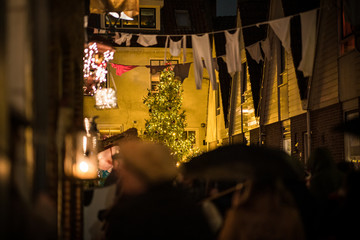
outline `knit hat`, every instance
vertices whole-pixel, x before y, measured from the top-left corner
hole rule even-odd
[[[126,142],[121,145],[121,151],[122,159],[125,168],[133,173],[144,181],[149,184],[153,184],[162,182],[172,180],[176,177],[178,170],[174,160],[170,153],[169,148],[161,144],[154,143],[145,141],[130,141],[132,140]]]

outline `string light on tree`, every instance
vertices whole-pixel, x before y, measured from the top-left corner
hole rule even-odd
[[[144,97],[143,102],[149,109],[149,119],[146,119],[144,137],[150,140],[163,143],[169,147],[178,162],[186,161],[188,156],[193,152],[192,142],[194,137],[186,138],[185,134],[186,118],[185,111],[181,109],[182,103],[183,88],[180,81],[176,79],[170,63],[168,66],[160,73],[160,81],[158,87],[158,92],[153,92],[148,88],[148,95]]]

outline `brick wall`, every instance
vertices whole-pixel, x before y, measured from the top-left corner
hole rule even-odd
[[[277,122],[269,125],[266,125],[264,126],[265,130],[265,146],[280,149],[282,148],[282,139],[281,126],[281,122]]]
[[[327,147],[332,154],[335,161],[336,162],[344,161],[344,136],[341,132],[333,131],[334,127],[342,122],[342,109],[340,104],[335,104],[328,107],[310,112],[311,124],[311,151],[318,147]]]
[[[250,145],[259,145],[259,128],[254,129],[250,130]]]
[[[301,114],[290,119],[291,137],[291,151],[292,149],[291,155],[296,158],[303,162],[304,162],[304,158],[305,154],[304,149],[305,149],[304,142],[304,134],[307,130],[306,114]],[[294,145],[297,144],[297,146]]]

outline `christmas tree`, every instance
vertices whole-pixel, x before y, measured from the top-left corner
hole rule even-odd
[[[193,139],[185,137],[184,131],[186,124],[186,118],[185,111],[181,110],[182,102],[183,89],[180,81],[176,79],[172,68],[169,64],[161,73],[157,92],[153,92],[148,88],[148,95],[144,98],[143,102],[149,109],[149,119],[146,119],[144,137],[152,141],[164,143],[166,145],[170,148],[178,163],[185,161],[188,156],[193,153],[192,144]]]

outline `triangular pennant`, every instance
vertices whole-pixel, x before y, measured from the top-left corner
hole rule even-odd
[[[287,52],[290,52],[291,49],[290,44],[290,17],[287,17],[276,20],[270,21],[269,22],[269,23],[271,27],[277,36],[280,40],[283,46]]]
[[[181,82],[182,84],[184,80],[184,79],[188,77],[189,71],[189,70],[191,63],[186,63],[182,64],[175,64],[174,67],[173,72],[174,70],[175,76],[176,76],[180,78]]]
[[[315,53],[316,39],[316,25],[317,9],[311,11],[303,13],[300,14],[301,24],[302,46],[302,58],[300,63],[298,67],[298,70],[302,71],[305,77],[312,75],[314,62]]]
[[[111,63],[111,66],[116,69],[116,75],[120,76],[124,73],[133,69],[137,67],[137,65],[124,65]]]
[[[246,49],[249,53],[252,59],[256,61],[258,63],[261,61],[259,60],[263,60],[260,47],[260,42],[256,42],[256,43],[251,45],[247,47],[246,48]]]
[[[271,55],[271,51],[270,42],[269,38],[264,39],[266,40],[261,41],[261,47],[264,53],[266,58],[269,60],[273,59],[272,58]]]

